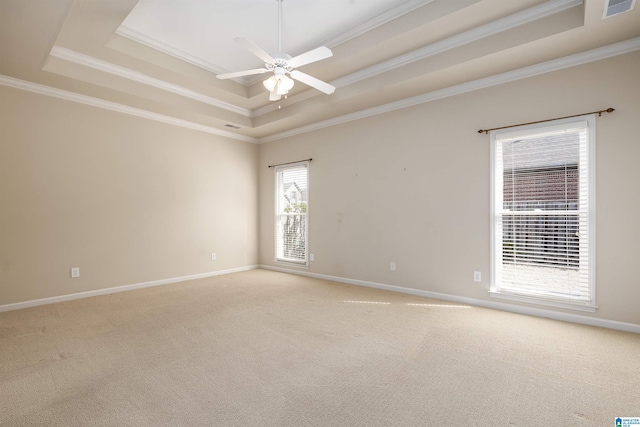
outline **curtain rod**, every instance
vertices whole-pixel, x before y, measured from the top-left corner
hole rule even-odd
[[[598,114],[599,118],[605,112],[610,113],[616,110],[613,108],[609,108],[605,110],[601,110],[587,113],[573,115],[551,119],[537,121],[506,126],[488,129],[484,129],[478,130],[478,133],[483,133],[487,134],[491,131],[504,129],[514,127],[527,125],[540,123],[569,118],[577,117],[586,115],[591,114]]]
[[[284,163],[273,165],[269,165],[268,168],[270,168],[285,165],[291,164],[298,163],[306,161],[312,161],[312,158],[308,158],[310,159],[307,159],[296,161]]]

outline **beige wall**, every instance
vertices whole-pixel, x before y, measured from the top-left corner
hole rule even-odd
[[[640,145],[637,137],[640,133],[640,52],[621,56],[393,112],[259,146],[0,86],[0,305],[138,283],[243,267],[259,263],[273,266],[273,170],[266,165],[311,157],[310,249],[316,258],[307,271],[489,301],[489,140],[476,129],[615,107],[616,111],[597,120],[597,298],[599,318],[640,324],[640,285],[634,267],[640,257],[640,227],[635,219],[640,208]],[[69,268],[81,267],[81,278],[70,279]],[[483,283],[472,282],[473,270],[483,271]],[[388,271],[391,260],[397,261],[397,272]],[[216,252],[219,260],[211,262],[210,252]]]
[[[256,145],[39,95],[0,86],[0,305],[100,289],[255,265],[257,261],[258,191],[257,163],[259,150]],[[70,279],[70,267],[81,267],[81,278]],[[211,261],[211,252],[217,252],[217,261]]]
[[[640,208],[640,141],[640,52],[629,54],[490,88],[297,136],[260,146],[260,264],[275,266],[273,231],[274,173],[266,165],[310,158],[310,252],[316,254],[308,272],[374,282],[477,299],[488,299],[490,257],[489,252],[489,136],[477,134],[478,129],[550,118],[614,107],[616,111],[597,120],[597,311],[593,317],[640,324],[640,279],[636,269],[640,254],[640,226],[637,219]],[[473,282],[473,270],[481,270],[482,283]],[[389,272],[389,263],[397,261],[397,272]]]

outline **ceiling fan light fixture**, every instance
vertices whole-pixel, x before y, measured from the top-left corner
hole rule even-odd
[[[268,79],[262,82],[264,86],[269,92],[274,92],[279,95],[283,95],[287,94],[290,89],[294,86],[294,81],[286,75],[282,74],[282,75],[277,74],[272,76]]]
[[[281,95],[277,94],[277,92],[275,91],[271,91],[269,94],[269,100],[272,101],[277,101],[281,99]]]
[[[269,92],[273,92],[277,84],[278,80],[275,75],[272,75],[271,77],[266,80],[262,81],[264,86]]]
[[[285,75],[283,75],[279,80],[279,82],[277,86],[277,92],[279,95],[283,95],[287,94],[290,89],[294,86],[294,82],[292,79]]]

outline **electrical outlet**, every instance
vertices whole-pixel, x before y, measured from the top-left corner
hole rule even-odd
[[[71,276],[72,278],[76,278],[80,277],[80,269],[77,267],[73,267],[75,268],[71,268]]]
[[[473,280],[477,282],[481,282],[481,272],[479,271],[474,271]]]
[[[310,261],[314,261],[315,259],[314,255],[312,252],[310,255]]]
[[[391,261],[389,265],[390,271],[396,271],[396,262],[392,261]]]
[[[211,260],[214,261],[216,260],[216,253],[211,253]]]

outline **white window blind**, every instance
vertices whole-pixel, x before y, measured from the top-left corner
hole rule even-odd
[[[308,190],[308,162],[299,164],[277,167],[276,172],[276,260],[307,265],[307,234]]]
[[[595,225],[593,207],[593,152],[593,126],[596,120],[591,116],[571,121],[552,122],[515,131],[492,132],[492,217],[492,265],[493,269],[491,291],[498,294],[518,296],[589,307],[594,307],[593,266],[593,229]]]

